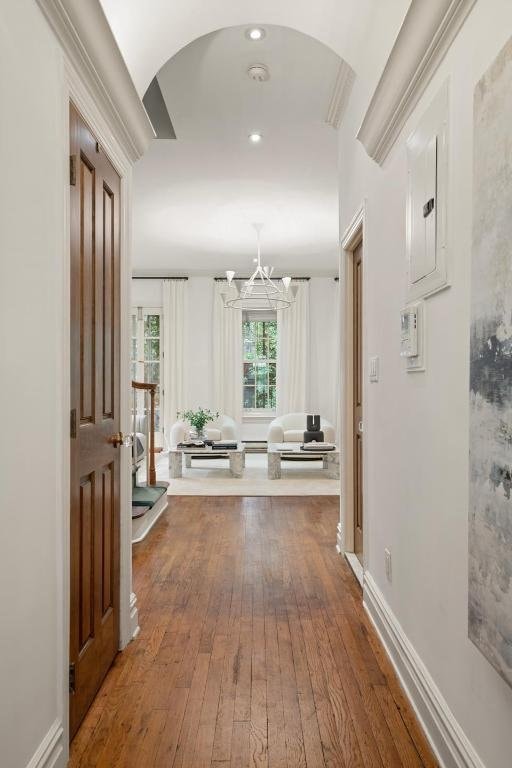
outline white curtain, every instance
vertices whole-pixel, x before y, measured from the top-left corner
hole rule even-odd
[[[332,328],[333,332],[331,337],[333,346],[333,351],[332,358],[334,362],[334,375],[332,378],[332,390],[331,388],[333,422],[336,432],[336,440],[340,441],[340,387],[341,383],[340,379],[341,365],[342,318],[341,307],[341,292],[340,281],[334,281],[334,289],[333,296],[334,304],[332,316],[333,320]]]
[[[242,311],[225,307],[221,294],[226,292],[227,288],[226,281],[214,281],[213,324],[213,393],[214,397],[213,410],[232,417],[237,423],[241,423],[242,413],[242,320]]]
[[[168,441],[172,425],[177,421],[177,412],[186,409],[189,405],[187,401],[185,353],[186,345],[186,312],[187,280],[163,280],[164,355],[163,366],[164,412],[164,424],[165,434]]]
[[[306,280],[295,284],[298,290],[295,301],[289,308],[278,311],[278,355],[277,378],[277,412],[281,414],[306,411],[308,402],[308,374],[310,331],[309,304],[309,284]]]

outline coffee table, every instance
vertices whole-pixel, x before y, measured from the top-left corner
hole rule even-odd
[[[232,478],[242,478],[245,465],[245,449],[243,443],[239,442],[236,449],[223,449],[215,450],[208,446],[199,448],[172,448],[169,453],[169,472],[171,480],[183,477],[183,456],[185,459],[185,467],[191,468],[191,461],[193,456],[206,456],[209,458],[229,458],[229,467]]]
[[[323,468],[328,479],[339,479],[340,475],[339,456],[339,449],[320,451],[301,451],[299,443],[270,443],[268,446],[267,458],[268,464],[268,479],[280,479],[282,475],[282,470],[281,459],[291,455],[295,459],[298,455],[303,456],[322,456],[323,460]]]

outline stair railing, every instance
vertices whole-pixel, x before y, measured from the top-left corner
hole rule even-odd
[[[134,449],[134,461],[136,456],[136,440],[135,436],[137,432],[137,392],[143,391],[144,395],[144,407],[143,412],[145,416],[146,438],[147,472],[147,481],[148,485],[156,485],[155,454],[155,396],[157,384],[151,383],[132,381],[132,387],[134,391],[133,414]],[[148,406],[148,395],[149,397],[149,409]]]

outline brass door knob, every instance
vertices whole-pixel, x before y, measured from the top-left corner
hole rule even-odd
[[[117,432],[112,435],[108,438],[108,442],[112,444],[114,447],[118,447],[119,445],[123,444],[124,438],[124,436],[122,432]]]

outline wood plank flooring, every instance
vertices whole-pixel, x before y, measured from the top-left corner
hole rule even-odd
[[[140,609],[141,634],[117,659],[73,743],[69,765],[74,768],[432,768],[438,766],[362,606],[360,588],[344,560],[334,551],[339,499],[332,497],[173,497],[168,511],[134,553],[134,581]]]

